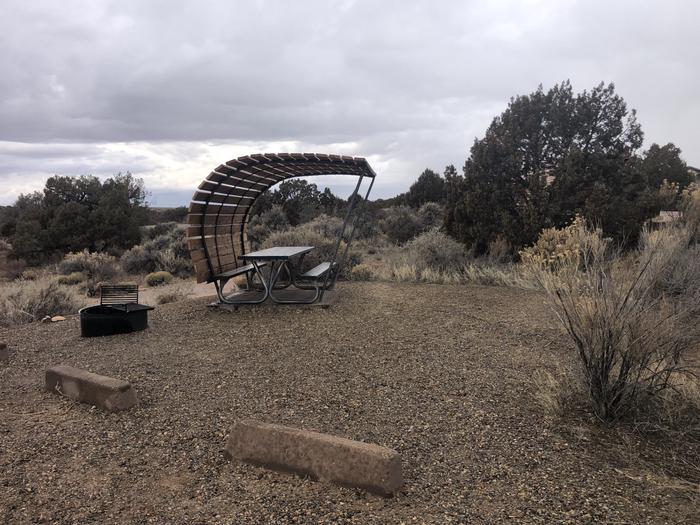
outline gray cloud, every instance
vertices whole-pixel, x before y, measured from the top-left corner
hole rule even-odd
[[[5,0],[0,26],[0,177],[5,187],[0,202],[10,202],[19,190],[35,187],[51,173],[108,173],[129,170],[143,176],[155,195],[181,195],[218,163],[257,147],[308,148],[369,156],[383,167],[376,185],[378,197],[405,190],[425,166],[441,170],[447,163],[462,164],[472,141],[506,105],[509,98],[571,77],[575,90],[588,89],[602,80],[614,82],[631,107],[637,108],[648,141],[673,141],[682,148],[689,163],[700,164],[697,124],[700,120],[697,20],[700,10],[696,2],[511,1],[501,2],[242,1],[238,2],[102,1],[30,2]]]

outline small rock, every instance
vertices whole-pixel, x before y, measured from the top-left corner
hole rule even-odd
[[[0,342],[0,361],[5,361],[9,360],[9,350],[6,343],[4,342]]]
[[[66,319],[65,317],[61,316],[53,316],[55,317],[51,317],[50,320],[52,322],[58,322],[65,321]]]

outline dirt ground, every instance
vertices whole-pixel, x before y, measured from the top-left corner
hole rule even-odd
[[[542,368],[553,371],[572,363],[567,342],[538,293],[497,287],[341,283],[336,304],[329,309],[269,306],[242,308],[235,312],[208,309],[206,298],[159,306],[151,315],[151,327],[143,332],[97,339],[80,339],[77,317],[62,323],[27,325],[0,333],[11,349],[9,362],[0,362],[0,523],[419,523],[698,523],[699,445],[684,436],[639,434],[626,427],[605,428],[582,409],[558,419],[546,419],[534,398],[533,372]],[[392,447],[402,454],[405,488],[393,498],[383,499],[366,493],[228,461],[223,452],[229,430],[236,419],[249,417],[333,434]],[[131,381],[141,400],[138,409],[112,415],[41,391],[44,369],[55,364],[66,364]]]

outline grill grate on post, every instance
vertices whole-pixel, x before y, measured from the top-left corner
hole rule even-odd
[[[117,305],[138,304],[138,284],[103,284],[100,288],[100,305]]]

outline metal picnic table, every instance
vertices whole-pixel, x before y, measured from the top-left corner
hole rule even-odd
[[[279,280],[281,272],[286,269],[289,280],[284,289],[291,285],[301,289],[309,288],[303,285],[299,286],[300,277],[298,270],[303,262],[304,256],[313,250],[314,246],[282,246],[273,247],[240,255],[240,259],[252,264],[264,290],[263,296],[253,301],[260,304],[269,298],[274,302],[290,304],[297,303],[311,303],[317,301],[320,289],[316,290],[315,294],[310,297],[296,297],[288,298],[276,297],[273,292]],[[261,263],[269,263],[269,272],[267,277],[260,267]],[[232,303],[236,299],[229,299]]]

